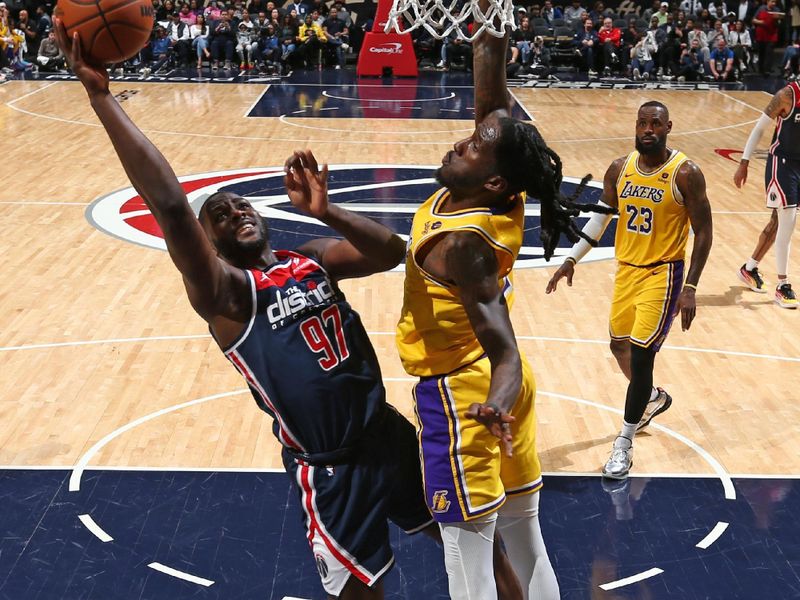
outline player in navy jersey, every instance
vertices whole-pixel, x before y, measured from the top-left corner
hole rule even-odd
[[[775,242],[778,281],[775,290],[775,303],[784,308],[797,308],[798,300],[788,278],[788,265],[791,237],[796,223],[798,202],[800,198],[800,83],[792,82],[774,95],[750,134],[739,166],[734,175],[734,183],[740,188],[746,181],[750,159],[765,130],[774,124],[775,129],[769,151],[765,173],[766,206],[773,209],[770,221],[761,233],[756,247],[751,257],[739,268],[739,277],[751,290],[766,294],[766,287],[758,268],[759,262]]]
[[[405,255],[405,243],[386,227],[328,202],[326,165],[320,170],[311,151],[295,152],[286,162],[285,186],[293,206],[336,230],[344,239],[316,239],[291,252],[270,248],[267,223],[246,199],[224,191],[207,198],[197,219],[179,182],[165,158],[127,116],[109,91],[107,70],[83,62],[79,45],[70,42],[60,21],[56,21],[58,42],[87,92],[93,108],[109,136],[129,178],[162,229],[169,254],[181,274],[192,307],[206,321],[218,345],[247,382],[259,407],[274,417],[274,431],[282,446],[283,462],[299,493],[309,543],[327,595],[348,600],[376,600],[384,597],[381,580],[394,562],[389,541],[389,519],[409,533],[422,531],[439,538],[424,497],[414,426],[387,403],[378,362],[358,314],[352,309],[337,286],[338,279],[368,275],[395,267]],[[517,600],[523,594],[505,555],[496,553],[498,589],[502,598]]]

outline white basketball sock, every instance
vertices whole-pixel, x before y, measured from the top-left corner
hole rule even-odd
[[[494,535],[497,519],[497,512],[490,515],[466,522],[452,523],[440,523],[446,569],[448,576],[449,593],[452,600],[497,600],[497,593],[493,570],[493,551]]]
[[[760,262],[751,257],[746,261],[745,268],[746,270],[751,271],[757,268],[759,263]]]
[[[652,401],[656,399],[659,393],[656,387],[653,387],[650,395],[649,401]]]
[[[498,527],[503,539],[510,562],[522,586],[524,600],[556,600],[560,598],[559,586],[547,553],[538,518],[539,492],[518,496],[510,496],[499,512]]]
[[[796,221],[797,207],[792,207],[777,210],[778,226],[778,230],[776,235],[775,246],[777,274],[780,276],[788,276],[788,265],[790,244]]]
[[[622,430],[621,428],[620,436],[624,437],[632,441],[635,435],[636,430],[638,423],[631,424],[623,420]]]

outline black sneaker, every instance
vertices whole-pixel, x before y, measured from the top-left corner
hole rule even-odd
[[[746,269],[746,264],[743,264],[739,270],[738,275],[741,281],[745,283],[751,290],[760,293],[767,293],[763,279],[760,274],[757,267],[751,270]]]

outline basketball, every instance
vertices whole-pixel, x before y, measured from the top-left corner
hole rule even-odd
[[[114,63],[126,60],[134,55],[147,44],[153,27],[154,15],[152,0],[59,0],[54,14],[61,19],[66,29],[67,34],[71,39],[76,30],[79,34],[82,50],[85,57],[96,63]]]

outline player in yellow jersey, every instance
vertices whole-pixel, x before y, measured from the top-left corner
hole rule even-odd
[[[451,599],[496,599],[491,564],[495,529],[500,530],[510,560],[521,583],[525,598],[558,599],[560,590],[539,528],[538,511],[541,470],[535,446],[534,381],[531,370],[517,348],[509,313],[513,297],[511,270],[522,243],[525,198],[527,194],[541,202],[541,235],[546,257],[551,256],[563,232],[575,243],[581,234],[571,218],[582,208],[560,194],[561,162],[532,125],[510,118],[505,73],[507,39],[482,34],[474,43],[475,131],[446,154],[435,176],[443,187],[420,206],[414,218],[407,256],[403,310],[397,329],[397,345],[406,372],[421,378],[414,391],[426,500],[442,532]]]
[[[626,479],[633,462],[633,437],[650,423],[653,417],[669,408],[672,399],[663,389],[653,387],[654,361],[676,315],[681,312],[682,330],[688,330],[694,318],[696,309],[695,295],[697,285],[712,245],[712,220],[704,176],[699,167],[680,152],[667,147],[667,137],[672,127],[667,107],[658,102],[647,102],[639,108],[636,124],[636,151],[613,162],[605,173],[602,203],[619,209],[614,251],[618,262],[610,319],[611,350],[628,381],[623,425],[602,472],[607,478]],[[553,292],[563,277],[571,287],[576,263],[589,251],[589,246],[579,241],[548,283],[546,293]],[[594,215],[583,229],[586,235],[600,237],[611,217]],[[690,266],[684,282],[684,256],[690,223],[695,235]]]

